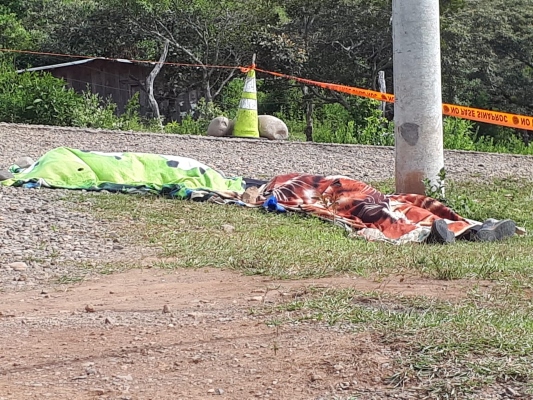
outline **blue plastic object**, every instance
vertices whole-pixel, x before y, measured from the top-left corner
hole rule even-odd
[[[283,213],[287,211],[285,208],[278,204],[277,199],[273,196],[269,196],[263,204],[263,206],[266,210],[274,212],[275,211]]]

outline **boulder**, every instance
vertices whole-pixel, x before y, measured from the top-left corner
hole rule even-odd
[[[258,117],[259,131],[260,137],[269,139],[270,140],[284,140],[288,139],[289,133],[286,124],[280,119],[276,117],[268,115],[259,115]],[[235,123],[235,121],[222,116],[220,116],[213,119],[208,126],[207,136],[224,137],[232,136]]]
[[[231,136],[233,129],[234,121],[222,116],[220,116],[213,119],[210,123],[208,127],[207,134],[209,136],[222,137],[227,136]]]
[[[270,140],[284,140],[288,139],[289,134],[288,129],[285,123],[280,119],[276,117],[268,115],[259,115],[258,119],[259,121],[259,131],[260,137],[266,138]]]

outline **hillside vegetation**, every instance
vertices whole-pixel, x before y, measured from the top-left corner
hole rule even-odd
[[[391,0],[259,0],[252,2],[241,0],[6,0],[0,7],[0,48],[40,52],[146,60],[159,60],[165,41],[169,43],[167,62],[192,64],[196,67],[164,66],[156,89],[158,101],[173,98],[182,91],[200,87],[205,96],[194,114],[177,123],[163,116],[163,128],[170,133],[204,134],[211,118],[218,115],[235,116],[244,77],[239,69],[211,67],[250,65],[254,53],[261,68],[316,80],[378,90],[378,73],[384,70],[389,93],[393,86]],[[441,0],[443,102],[532,116],[533,60],[533,3],[527,0]],[[383,115],[374,101],[349,96],[259,73],[259,113],[276,115],[286,122],[296,140],[391,145],[394,141],[391,104]],[[1,121],[140,130],[160,129],[159,122],[139,117],[137,99],[133,98],[126,114],[118,118],[112,100],[70,92],[49,76],[23,76],[15,73],[15,69],[64,62],[72,59],[41,55],[5,51],[0,53],[0,99],[5,106],[0,115]],[[531,154],[529,132],[451,119],[445,119],[445,148]],[[313,131],[303,135],[311,116],[314,121]]]

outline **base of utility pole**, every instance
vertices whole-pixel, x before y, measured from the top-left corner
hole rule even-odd
[[[396,192],[425,194],[424,180],[428,179],[432,184],[436,184],[439,173],[444,166],[441,74],[439,0],[393,0],[393,57],[395,102],[394,107],[395,137],[395,172]]]

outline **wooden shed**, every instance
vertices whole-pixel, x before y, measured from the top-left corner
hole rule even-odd
[[[117,104],[117,110],[119,114],[123,113],[128,102],[135,93],[139,92],[140,112],[142,116],[151,115],[147,94],[142,85],[145,81],[153,66],[145,63],[138,63],[123,59],[111,60],[99,58],[91,58],[66,63],[56,64],[19,70],[18,72],[31,71],[29,72],[44,71],[51,73],[54,77],[64,79],[71,88],[80,93],[89,89],[92,93],[96,93],[105,99],[110,98]],[[162,115],[171,120],[179,120],[190,111],[195,109],[200,95],[196,89],[188,93],[181,93],[175,98],[157,99],[160,105]],[[156,80],[156,87],[158,81],[164,77],[162,73]]]

